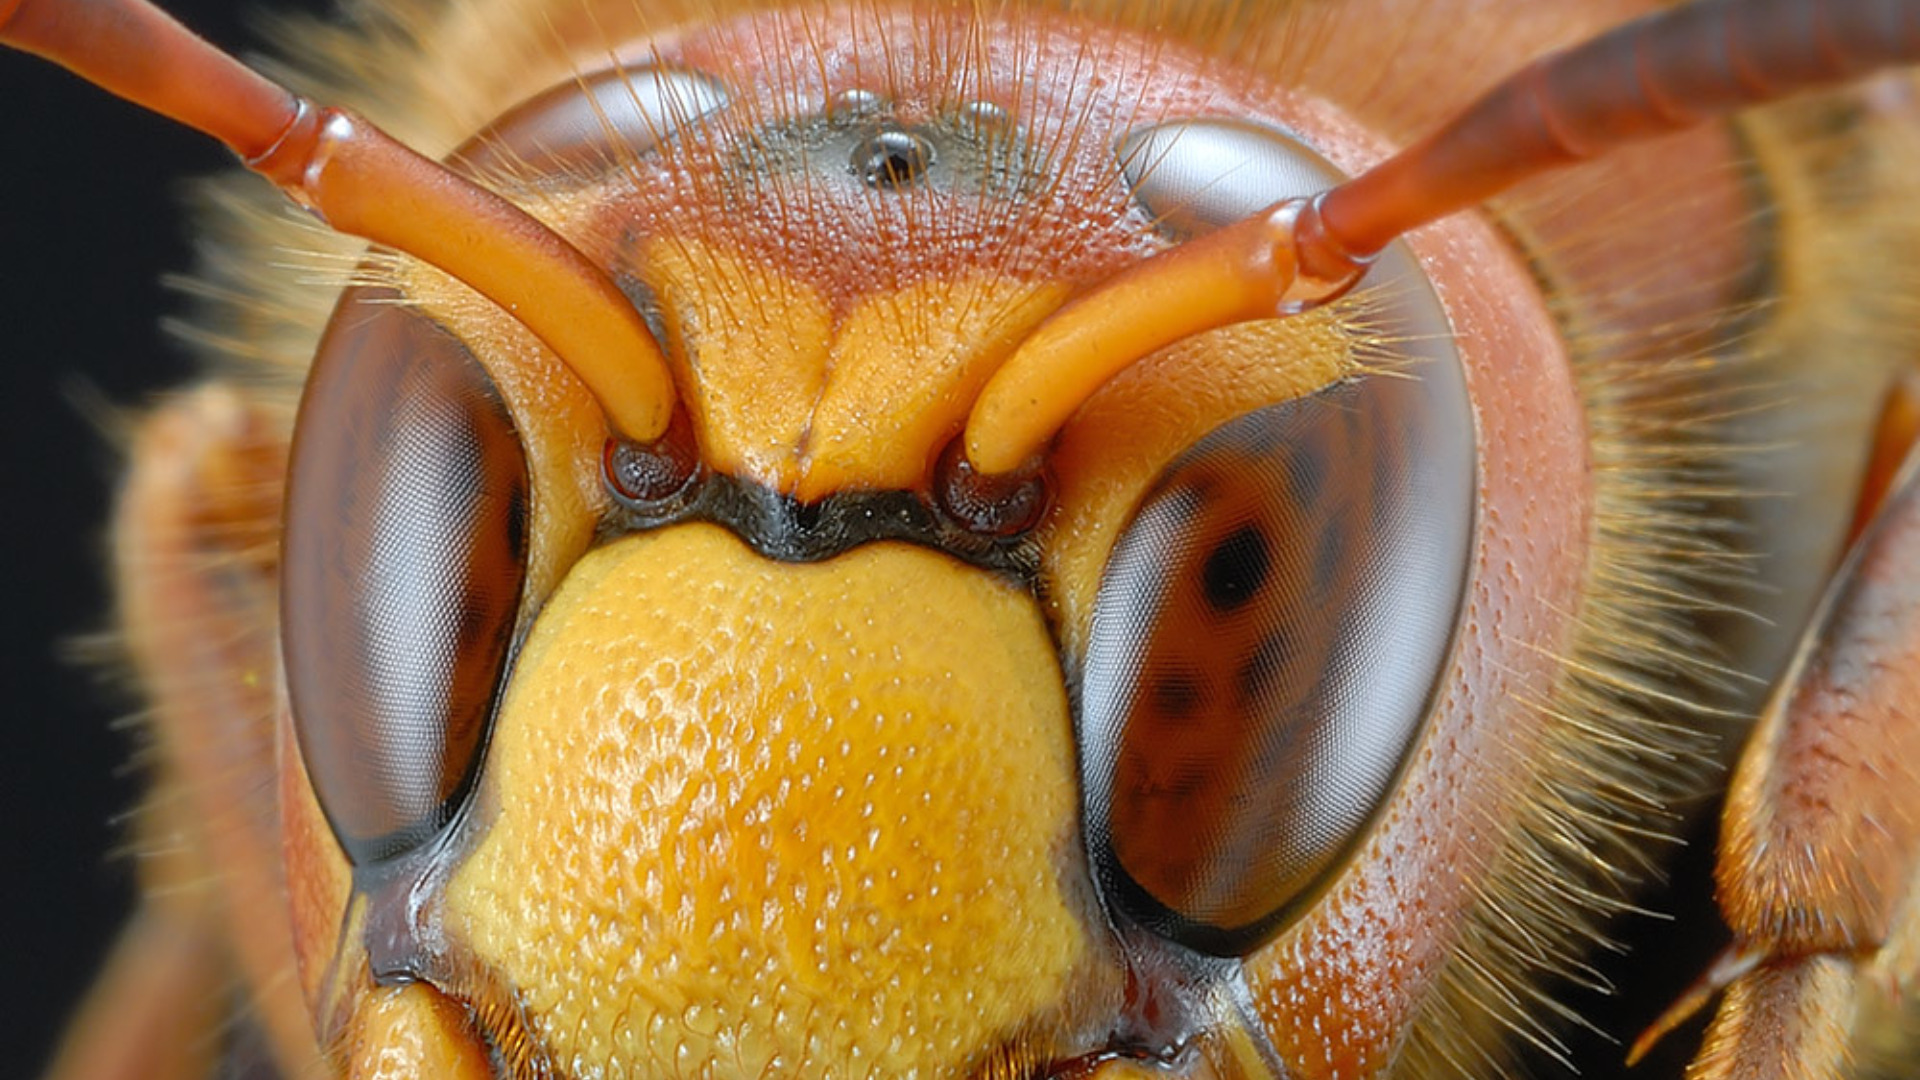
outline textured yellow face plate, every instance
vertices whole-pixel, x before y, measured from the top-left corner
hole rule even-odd
[[[681,377],[707,462],[716,469],[810,500],[844,489],[910,489],[922,482],[935,455],[958,431],[980,386],[1026,332],[1061,303],[1069,290],[1059,282],[1031,283],[989,272],[956,278],[934,278],[861,297],[836,317],[828,297],[776,266],[749,261],[695,238],[677,237],[648,244],[642,264],[661,304],[674,361],[687,368]]]
[[[493,820],[448,887],[446,930],[521,993],[529,1021],[561,1067],[584,1076],[603,1061],[632,1076],[926,1076],[961,1072],[1017,1029],[1045,1023],[1099,949],[1086,928],[1101,925],[1084,883],[1068,708],[1052,645],[1034,602],[1017,588],[923,548],[876,543],[820,564],[773,564],[714,526],[691,525],[637,535],[586,555],[534,624],[497,724],[477,810]]]

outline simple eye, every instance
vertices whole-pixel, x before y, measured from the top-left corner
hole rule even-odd
[[[480,169],[509,165],[517,174],[574,176],[610,167],[648,150],[693,121],[726,105],[728,97],[717,83],[699,74],[663,68],[614,68],[552,87],[513,109],[457,150],[454,157]]]
[[[1165,232],[1180,238],[1191,237],[1241,220],[1283,199],[1314,194],[1332,187],[1346,177],[1317,153],[1281,131],[1233,118],[1208,118],[1151,125],[1128,133],[1116,151],[1133,196]]]
[[[312,785],[343,849],[356,865],[379,861],[418,846],[446,824],[477,768],[480,749],[506,663],[525,576],[529,479],[523,449],[497,389],[480,363],[451,335],[381,290],[349,290],[320,346],[297,422],[290,472],[282,589],[283,639],[290,709]]]
[[[1161,474],[1118,539],[1098,592],[1081,682],[1080,739],[1088,841],[1112,902],[1148,928],[1198,950],[1227,956],[1247,951],[1274,931],[1328,878],[1383,804],[1431,707],[1463,603],[1476,504],[1473,423],[1464,377],[1436,296],[1403,247],[1389,249],[1362,288],[1379,287],[1367,321],[1396,351],[1392,371],[1363,375],[1229,421],[1199,442]],[[1170,229],[1198,231],[1323,186],[1332,170],[1303,148],[1282,146],[1263,189],[1243,163],[1275,157],[1280,134],[1224,121],[1154,128],[1121,149],[1139,198]]]

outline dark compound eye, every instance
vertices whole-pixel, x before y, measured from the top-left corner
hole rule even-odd
[[[1385,253],[1362,288],[1379,287],[1366,318],[1397,355],[1391,372],[1360,376],[1227,422],[1167,468],[1124,529],[1103,575],[1082,675],[1078,717],[1088,842],[1111,899],[1129,918],[1194,949],[1225,955],[1247,952],[1279,928],[1330,879],[1385,801],[1429,713],[1462,609],[1473,533],[1475,482],[1473,419],[1461,367],[1438,299],[1403,247]],[[1199,233],[1292,195],[1312,193],[1338,174],[1282,134],[1227,121],[1161,126],[1132,136],[1120,153],[1143,205],[1177,234]]]
[[[1208,437],[1168,470],[1126,530],[1102,579],[1082,684],[1081,740],[1091,846],[1119,904],[1145,925],[1203,951],[1233,953],[1257,943],[1334,868],[1381,805],[1419,732],[1447,654],[1465,585],[1473,506],[1470,431],[1437,424],[1460,387],[1369,376],[1242,417]]]
[[[446,824],[473,777],[506,663],[526,572],[529,480],[523,449],[501,397],[487,372],[458,340],[384,291],[360,289],[346,293],[321,344],[298,418],[291,465],[283,559],[282,626],[290,708],[305,763],[319,801],[348,857],[358,866],[388,858],[424,843]]]

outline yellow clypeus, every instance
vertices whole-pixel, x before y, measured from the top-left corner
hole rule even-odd
[[[448,928],[517,987],[557,1063],[621,1062],[622,1075],[707,1075],[726,1062],[728,1075],[921,1076],[931,1062],[955,1065],[1061,1000],[1098,924],[1083,884],[1068,706],[1040,612],[1024,590],[921,547],[870,544],[820,564],[775,564],[716,526],[689,525],[631,537],[586,555],[536,621],[497,722],[477,810],[493,820],[448,889]]]

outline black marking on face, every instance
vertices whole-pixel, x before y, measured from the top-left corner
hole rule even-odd
[[[1030,533],[1002,536],[974,532],[942,510],[929,497],[906,491],[844,492],[813,502],[803,502],[733,476],[703,472],[688,487],[664,504],[651,504],[623,498],[612,480],[608,481],[615,502],[598,529],[598,542],[607,543],[628,534],[697,520],[725,526],[759,554],[778,561],[802,563],[827,560],[865,543],[890,540],[920,544],[1032,587],[1038,573],[1040,550]]]

